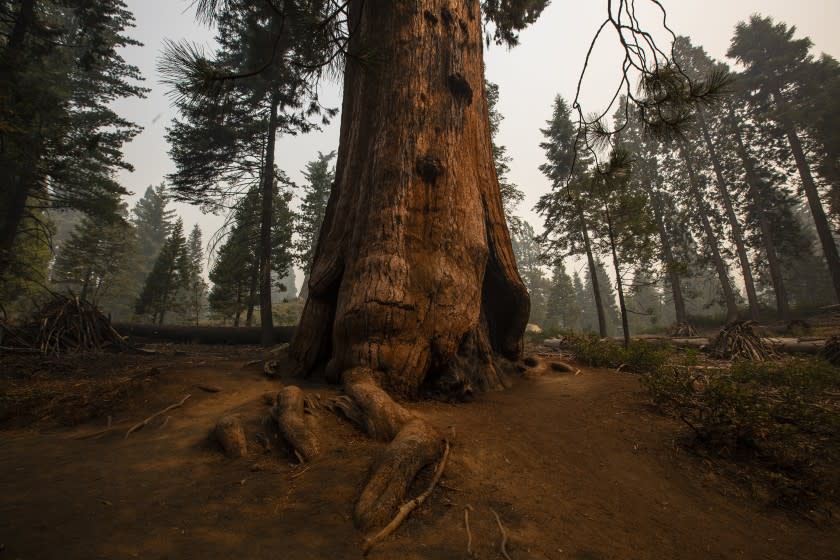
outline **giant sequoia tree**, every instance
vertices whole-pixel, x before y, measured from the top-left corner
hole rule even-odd
[[[384,523],[418,470],[440,454],[443,444],[439,433],[388,395],[414,397],[426,388],[462,397],[473,389],[502,388],[510,361],[519,357],[529,312],[529,297],[516,269],[493,160],[488,110],[484,87],[480,2],[417,1],[413,2],[370,1],[349,3],[350,53],[374,53],[364,61],[348,56],[345,72],[341,134],[335,181],[316,249],[309,284],[309,296],[291,350],[307,373],[323,369],[328,379],[342,381],[372,435],[393,442],[372,475],[356,507],[356,521],[364,528]],[[532,2],[519,13],[498,19],[498,34],[512,33],[538,14],[545,2]]]
[[[321,62],[327,65],[344,53],[344,100],[335,180],[318,239],[308,285],[309,296],[290,351],[305,375],[321,371],[327,379],[344,384],[348,415],[358,420],[372,436],[391,442],[373,469],[355,509],[356,522],[365,528],[385,523],[419,469],[438,458],[445,444],[438,432],[417,415],[398,404],[392,397],[414,397],[428,390],[449,397],[468,397],[473,391],[505,386],[507,371],[522,352],[522,337],[529,313],[528,294],[517,272],[494,164],[482,56],[485,29],[498,43],[515,44],[518,31],[537,19],[548,0],[417,0],[277,1],[269,2],[281,19],[306,10],[299,22],[315,32],[332,34],[326,43],[338,48]],[[282,421],[286,413],[294,416],[303,407],[299,392],[287,386],[277,404],[281,428],[301,456],[308,459],[318,452],[314,434],[302,433],[300,423]],[[610,18],[633,17],[626,2],[618,2]],[[230,4],[216,0],[196,2],[205,11]],[[281,64],[287,59],[279,48],[268,64]]]

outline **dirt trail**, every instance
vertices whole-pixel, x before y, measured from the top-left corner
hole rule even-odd
[[[276,441],[272,453],[262,453],[254,437],[267,410],[261,395],[278,388],[278,382],[265,379],[259,366],[243,367],[244,361],[217,356],[197,366],[172,363],[165,367],[148,402],[115,419],[115,430],[98,439],[78,439],[105,426],[89,424],[66,430],[7,430],[0,435],[0,559],[180,558],[282,558],[287,559],[360,558],[361,535],[352,526],[352,505],[379,446],[345,422],[324,411],[314,415],[323,437],[323,455],[304,473]],[[587,369],[580,376],[546,373],[521,381],[510,391],[486,394],[471,404],[418,403],[411,405],[452,438],[452,454],[442,484],[396,534],[374,549],[369,558],[467,559],[464,507],[469,504],[475,558],[499,559],[500,533],[490,508],[499,513],[508,534],[512,559],[639,559],[836,558],[840,540],[837,527],[820,527],[724,493],[729,487],[673,444],[680,427],[648,409],[636,376]],[[224,459],[207,435],[220,415],[238,412],[247,426],[251,455],[241,460]],[[193,396],[162,426],[157,421],[124,439],[128,426],[189,393]],[[304,389],[327,396],[335,389],[311,386]],[[203,392],[196,384],[218,386],[220,393]]]

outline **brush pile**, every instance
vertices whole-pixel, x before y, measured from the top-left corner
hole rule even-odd
[[[36,345],[43,354],[58,354],[64,352],[77,352],[108,349],[128,349],[132,348],[113,328],[109,319],[104,315],[91,303],[77,298],[56,297],[41,308],[37,316],[39,329]]]
[[[731,360],[736,359],[744,359],[754,361],[763,361],[777,357],[770,343],[764,340],[754,332],[753,327],[756,323],[752,321],[733,321],[722,328],[718,335],[709,342],[707,349],[710,356],[714,358]]]
[[[834,366],[840,366],[840,336],[834,335],[827,339],[824,345],[820,350],[819,355]]]
[[[112,326],[109,319],[104,315],[90,302],[68,297],[56,296],[42,307],[32,318],[28,324],[18,329],[6,322],[0,322],[1,350],[8,352],[39,352],[43,354],[58,354],[72,352],[96,351],[105,349],[126,350],[133,349]]]
[[[697,335],[697,331],[690,323],[686,322],[680,322],[673,325],[670,330],[669,335],[671,337],[680,338],[689,337],[693,337]]]

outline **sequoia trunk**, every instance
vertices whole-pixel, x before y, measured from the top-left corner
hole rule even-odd
[[[507,360],[519,358],[530,306],[527,292],[517,272],[493,163],[487,103],[484,90],[480,2],[366,0],[349,2],[350,27],[353,31],[345,73],[343,109],[336,177],[319,237],[308,284],[308,299],[290,351],[307,373],[323,368],[327,378],[338,382],[347,371],[361,369],[372,372],[372,380],[392,394],[413,397],[424,387],[455,396],[471,389],[492,389],[504,385]]]

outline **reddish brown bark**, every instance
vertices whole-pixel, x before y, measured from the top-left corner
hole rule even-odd
[[[492,159],[488,112],[484,89],[481,28],[479,2],[448,2],[439,0],[399,1],[350,2],[350,28],[354,30],[345,76],[343,112],[336,178],[320,235],[309,282],[309,295],[291,351],[307,373],[324,368],[327,377],[335,381],[352,368],[370,369],[375,382],[392,394],[413,397],[426,385],[451,393],[503,386],[506,358],[518,359],[529,312],[528,294],[517,272]]]

